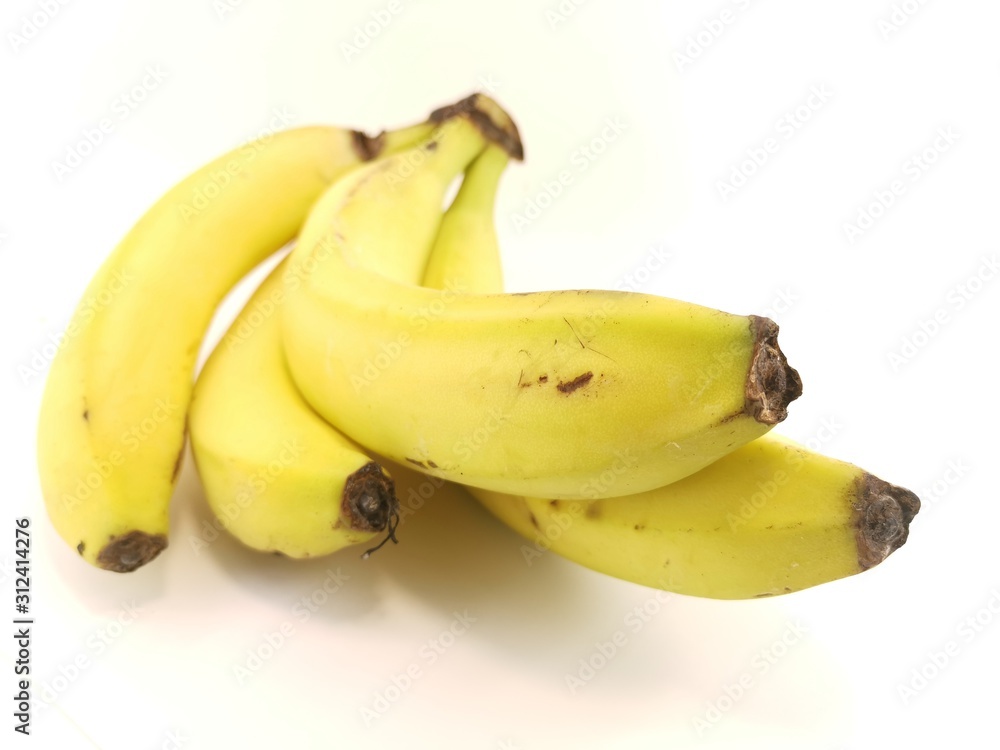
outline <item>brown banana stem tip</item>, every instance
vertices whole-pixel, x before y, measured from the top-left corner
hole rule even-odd
[[[478,128],[485,138],[504,149],[510,157],[523,162],[524,156],[523,145],[516,125],[511,117],[492,98],[480,93],[475,93],[455,103],[433,111],[429,117],[430,122],[438,124],[459,116],[465,116]]]
[[[778,325],[768,318],[750,315],[750,324],[754,339],[751,363],[745,386],[745,412],[762,424],[773,425],[783,421],[787,416],[787,406],[802,394],[802,383],[798,372],[789,365],[777,342]]]
[[[913,492],[886,482],[866,472],[857,482],[856,499],[853,504],[859,564],[863,571],[877,565],[907,541],[909,525],[920,509],[920,500]]]
[[[347,520],[349,528],[359,531],[372,532],[388,531],[387,535],[379,545],[365,552],[365,558],[390,540],[396,544],[395,531],[399,521],[399,503],[395,493],[394,482],[378,463],[369,462],[353,473],[346,480],[343,492],[341,507],[343,517]]]
[[[117,536],[112,536],[106,545],[102,548],[97,557],[97,565],[104,569],[121,573],[131,572],[151,561],[156,557],[166,548],[168,543],[165,535],[159,534],[150,534],[136,530]]]
[[[385,146],[385,133],[382,132],[374,136],[370,136],[361,131],[355,130],[351,132],[352,146],[359,159],[364,162],[370,161],[380,155]]]

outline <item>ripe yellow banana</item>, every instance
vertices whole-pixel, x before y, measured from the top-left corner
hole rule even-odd
[[[645,493],[590,502],[571,502],[513,496],[470,487],[465,488],[499,519],[534,543],[521,548],[528,564],[548,550],[609,575],[679,593],[729,600],[787,593],[845,577],[875,566],[907,540],[908,528],[921,503],[913,493],[887,483],[851,465],[807,450],[770,432],[685,479]],[[440,234],[425,275],[425,286],[449,284],[477,293],[496,293],[502,289],[499,243],[492,220],[492,194],[469,192],[461,213],[463,242],[442,243]],[[488,150],[469,171],[489,168]]]
[[[392,539],[399,508],[389,476],[358,447],[314,412],[297,391],[284,363],[278,314],[283,303],[286,260],[267,277],[208,360],[196,383],[189,419],[192,450],[208,503],[221,524],[247,546],[299,558],[323,555],[370,539],[386,529]],[[382,232],[376,241],[365,245],[358,263],[400,281],[420,282],[431,247],[460,241],[469,179],[477,183],[481,157],[475,161],[455,201],[442,218],[441,209],[445,190],[451,181],[486,144],[472,117],[456,116],[418,147],[374,161],[343,179],[350,184],[332,188],[321,200],[345,202],[337,216],[349,222],[352,211],[393,210],[380,220]],[[507,154],[497,146],[490,148],[490,164],[506,163]]]
[[[777,325],[765,318],[732,315],[690,304],[642,294],[592,291],[545,292],[520,295],[469,295],[453,289],[435,290],[399,283],[363,267],[352,257],[382,231],[377,214],[353,222],[351,234],[331,229],[336,205],[320,203],[310,215],[289,262],[299,270],[282,311],[283,339],[290,372],[307,401],[326,419],[371,451],[449,480],[503,492],[570,499],[632,494],[680,479],[764,433],[785,417],[787,404],[801,393],[801,382],[776,345]]]
[[[521,548],[529,563],[549,549],[584,566],[626,580],[679,593],[721,599],[742,599],[784,594],[856,574],[877,565],[906,541],[910,522],[919,510],[919,500],[912,492],[890,484],[850,464],[824,456],[770,434],[740,448],[698,472],[675,483],[635,495],[585,503],[512,496],[471,488],[471,492],[488,510],[535,544]]]
[[[51,519],[60,536],[92,564],[113,571],[128,572],[152,560],[167,545],[169,501],[183,452],[185,417],[192,387],[192,372],[200,343],[219,300],[255,265],[295,237],[310,208],[329,185],[351,167],[424,138],[453,107],[434,113],[433,121],[372,137],[340,127],[312,127],[286,131],[233,151],[206,165],[166,193],[126,235],[91,281],[67,329],[65,340],[52,364],[43,397],[38,432],[38,459],[43,495]]]

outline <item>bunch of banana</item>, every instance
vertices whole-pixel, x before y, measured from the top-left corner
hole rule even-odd
[[[594,290],[503,295],[499,246],[492,217],[498,185],[509,160],[523,158],[517,127],[495,101],[476,95],[434,112],[426,123],[372,138],[339,130],[322,131],[339,148],[336,158],[293,148],[271,154],[272,145],[306,130],[275,136],[242,181],[193,216],[170,211],[228,157],[181,183],[136,226],[91,284],[92,294],[116,271],[128,269],[139,281],[122,300],[85,319],[53,365],[43,407],[39,452],[46,503],[58,530],[88,561],[112,570],[131,570],[153,558],[166,545],[168,504],[187,417],[194,457],[208,503],[221,524],[249,547],[296,557],[318,556],[383,536],[394,541],[399,510],[390,474],[372,457],[376,455],[464,485],[486,509],[533,542],[526,555],[549,550],[609,575],[682,593],[719,598],[743,598],[786,593],[856,573],[879,563],[903,543],[920,502],[912,493],[767,433],[801,393],[801,381],[778,347],[775,323],[643,294]],[[244,273],[298,234],[294,249],[263,282],[206,363],[191,394],[192,361],[216,303]],[[134,448],[128,438],[160,403],[174,406]],[[462,174],[461,188],[445,210],[448,188]],[[265,182],[286,187],[279,202]]]

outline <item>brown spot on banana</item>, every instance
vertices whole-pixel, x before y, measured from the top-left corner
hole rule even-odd
[[[366,162],[374,159],[381,154],[385,146],[385,136],[384,131],[375,136],[370,136],[361,131],[355,130],[351,132],[352,148],[361,161]]]
[[[745,399],[744,412],[762,424],[773,425],[783,421],[787,416],[787,406],[802,394],[802,383],[798,372],[789,365],[777,342],[778,325],[768,318],[750,315],[750,325],[754,340],[750,366],[745,385]]]
[[[856,481],[856,496],[853,502],[855,534],[858,548],[858,562],[863,571],[877,565],[907,541],[909,525],[920,509],[920,500],[913,492],[886,482],[866,472]]]
[[[587,385],[593,377],[593,372],[586,372],[569,381],[564,381],[557,384],[557,390],[564,394],[569,394]]]
[[[162,534],[151,534],[138,530],[134,530],[118,536],[111,536],[108,541],[98,554],[96,562],[98,567],[115,572],[123,573],[130,572],[146,564],[159,555],[168,545],[166,536]],[[79,549],[83,545],[82,541],[77,550],[83,552]]]

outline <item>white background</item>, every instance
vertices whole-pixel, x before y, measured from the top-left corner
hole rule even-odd
[[[13,612],[13,520],[27,514],[33,521],[34,691],[33,736],[4,746],[79,748],[349,747],[354,748],[869,748],[994,743],[1000,630],[1000,561],[995,473],[1000,280],[970,281],[996,262],[1000,109],[997,104],[1000,6],[986,0],[902,4],[894,26],[892,2],[797,3],[788,0],[663,3],[414,2],[338,3],[192,0],[88,3],[9,0],[0,12],[0,219],[4,505],[2,612]],[[324,121],[376,130],[420,120],[430,109],[487,86],[519,121],[528,157],[505,176],[497,212],[509,289],[627,287],[672,296],[739,313],[768,313],[782,325],[782,344],[806,388],[779,431],[917,491],[925,502],[904,548],[866,574],[772,600],[729,603],[670,596],[590,572],[550,554],[528,567],[518,539],[457,490],[442,490],[402,528],[404,542],[363,563],[354,549],[305,564],[254,554],[224,536],[196,554],[190,543],[209,516],[189,459],[175,497],[171,546],[155,563],[127,576],[90,569],[49,529],[35,473],[34,430],[48,355],[92,273],[131,224],[175,181],[262,130],[282,111],[297,125]],[[620,629],[628,642],[574,694],[565,679]],[[103,116],[113,118],[113,131],[68,175],[55,168]],[[897,179],[904,189],[860,237],[844,230]],[[370,726],[361,715],[413,664],[420,674]],[[456,609],[477,620],[432,664],[427,644],[451,626]],[[330,569],[348,580],[306,621],[295,604],[321,589]],[[564,169],[572,182],[526,225],[517,220]],[[121,106],[149,69],[161,70],[134,108]],[[254,651],[270,656],[241,683],[234,671]],[[636,633],[624,619],[639,605],[656,613]],[[744,162],[770,138],[778,147],[758,169]],[[245,284],[221,311],[214,336],[250,290]],[[719,186],[740,170],[754,173],[726,196]],[[942,309],[947,321],[928,336],[920,326]],[[286,641],[269,655],[267,638],[285,627]],[[5,666],[0,695],[13,695],[15,677]],[[390,20],[367,39],[372,11]],[[10,702],[1,712],[8,737],[14,722]],[[9,637],[0,648],[8,666],[15,650]],[[670,260],[649,274],[656,251]]]

